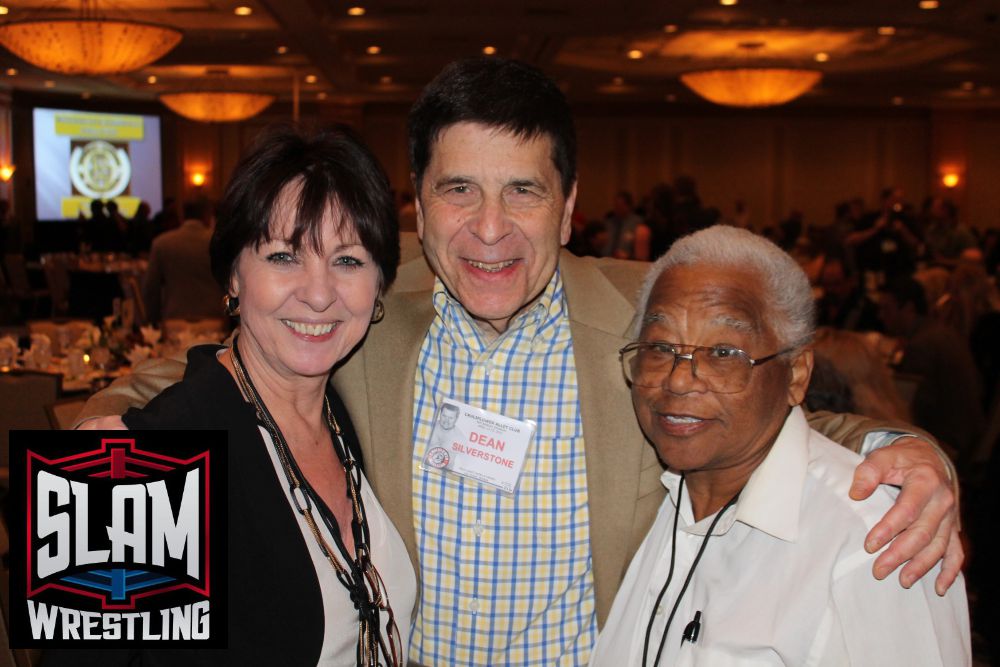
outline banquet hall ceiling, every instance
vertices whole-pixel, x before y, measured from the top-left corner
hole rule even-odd
[[[102,14],[170,25],[184,31],[182,43],[157,63],[127,75],[103,78],[71,78],[37,70],[0,47],[0,84],[13,88],[94,97],[153,99],[159,93],[221,86],[273,93],[288,102],[298,78],[302,102],[352,105],[373,102],[410,103],[423,85],[448,61],[494,47],[497,54],[535,63],[555,78],[575,104],[704,104],[678,82],[677,75],[687,70],[744,62],[778,63],[818,68],[826,75],[820,86],[795,104],[823,106],[1000,107],[1000,0],[940,0],[938,9],[920,9],[917,0],[739,0],[735,6],[722,6],[718,0],[362,0],[108,0],[97,4]],[[4,20],[73,15],[80,4],[75,0],[0,0],[9,10]],[[749,55],[739,45],[749,42],[763,45]],[[240,4],[253,9],[248,17],[233,13]],[[365,7],[362,17],[347,14],[352,6]],[[628,58],[631,50],[641,51],[642,58]],[[826,53],[825,62],[816,62],[817,53]]]

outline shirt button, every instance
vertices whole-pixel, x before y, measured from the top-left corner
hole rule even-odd
[[[474,532],[477,537],[482,536],[485,528],[481,521],[477,520],[474,526]]]
[[[476,614],[479,609],[479,604],[477,599],[473,599],[468,603],[468,608],[471,613]]]
[[[492,361],[491,360],[487,360],[483,365],[484,370],[486,374],[490,374],[494,369],[494,365]]]

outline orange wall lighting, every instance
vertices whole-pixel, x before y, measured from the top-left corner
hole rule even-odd
[[[952,172],[947,172],[942,175],[941,180],[942,184],[947,188],[951,189],[957,187],[960,182],[960,177],[958,173]]]
[[[0,181],[5,183],[10,181],[14,174],[16,167],[13,165],[5,165],[0,168]]]
[[[204,185],[206,181],[206,175],[200,171],[196,171],[191,174],[190,181],[192,185],[196,187],[200,187]]]

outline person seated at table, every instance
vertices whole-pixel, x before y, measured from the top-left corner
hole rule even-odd
[[[50,656],[55,664],[108,664],[357,665],[366,667],[404,665],[417,582],[403,542],[371,490],[362,469],[357,438],[350,419],[329,380],[333,367],[361,342],[371,324],[384,314],[380,298],[395,279],[400,251],[395,209],[387,178],[371,153],[348,130],[332,129],[310,137],[286,129],[268,136],[240,162],[228,186],[211,244],[212,273],[227,293],[227,310],[240,318],[240,328],[230,347],[211,345],[191,348],[184,380],[162,392],[143,409],[132,409],[122,418],[130,429],[207,428],[229,430],[229,650],[124,652],[95,661],[92,650]],[[292,494],[309,499],[302,508]]]
[[[928,576],[907,589],[870,577],[874,556],[862,548],[865,534],[894,503],[884,486],[863,502],[846,500],[859,456],[809,428],[801,406],[810,377],[815,309],[808,280],[797,264],[774,244],[745,230],[716,226],[679,240],[652,268],[642,291],[638,339],[620,351],[639,425],[669,469],[660,478],[668,492],[655,521],[630,566],[596,646],[591,665],[941,665],[950,667],[970,664],[969,620],[963,581],[938,598]]]

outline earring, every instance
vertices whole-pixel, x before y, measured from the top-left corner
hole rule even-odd
[[[380,299],[376,299],[372,316],[371,321],[373,323],[377,323],[381,321],[384,317],[385,313],[384,305]]]
[[[226,294],[223,299],[223,304],[225,312],[228,316],[233,317],[238,316],[240,313],[239,297]]]

